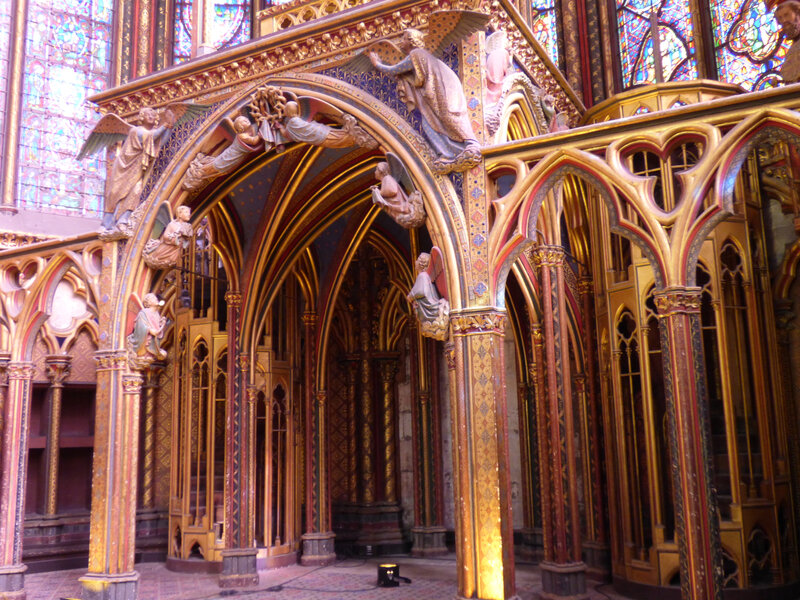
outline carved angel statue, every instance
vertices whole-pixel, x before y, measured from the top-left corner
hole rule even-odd
[[[440,59],[444,50],[453,43],[485,28],[491,16],[482,13],[456,10],[434,12],[430,17],[426,35],[415,29],[406,29],[397,46],[389,40],[381,40],[367,48],[366,54],[358,55],[343,66],[351,70],[365,72],[372,66],[382,72],[397,77],[399,97],[411,111],[418,110],[422,118],[423,134],[438,157],[433,166],[437,172],[463,171],[480,163],[481,159],[480,147],[470,122],[467,104],[462,84],[455,72]]]
[[[181,260],[182,251],[188,246],[194,234],[190,223],[191,211],[189,207],[184,205],[180,206],[176,209],[176,218],[169,220],[169,205],[165,202],[160,209],[156,219],[157,226],[154,232],[158,236],[149,240],[144,248],[143,255],[144,262],[153,269],[168,269],[178,266]],[[159,235],[156,230],[163,228]]]
[[[421,192],[415,189],[409,175],[402,162],[395,154],[386,152],[387,162],[378,162],[375,172],[375,177],[381,185],[371,187],[373,203],[377,204],[383,208],[398,224],[407,229],[420,227],[424,224],[426,217]]]
[[[167,352],[160,347],[160,341],[163,337],[167,324],[167,319],[160,314],[158,308],[164,304],[155,294],[147,293],[141,301],[140,308],[134,320],[131,334],[127,338],[127,345],[130,361],[134,368],[139,368],[155,360],[166,358]],[[138,297],[133,295],[134,304],[138,304]]]
[[[485,50],[487,54],[485,70],[486,86],[485,91],[486,109],[499,103],[503,95],[503,84],[506,77],[512,70],[512,57],[507,47],[508,43],[506,32],[499,30],[486,37]]]
[[[342,112],[326,102],[315,99],[303,97],[287,101],[283,109],[284,120],[275,122],[281,141],[287,141],[302,142],[327,148],[343,148],[357,146],[367,149],[375,149],[378,145],[377,141],[358,125],[356,119],[351,115]],[[334,128],[326,124],[313,120],[317,114],[326,116],[340,124],[342,128]]]
[[[419,322],[422,334],[444,342],[448,338],[450,305],[446,295],[446,283],[444,271],[444,262],[440,249],[434,245],[430,254],[424,252],[419,255],[415,263],[417,274],[415,282],[406,299],[411,301]]]
[[[236,118],[225,117],[222,124],[233,137],[233,141],[220,154],[212,156],[199,152],[192,161],[183,179],[182,188],[188,191],[194,191],[201,188],[207,182],[221,175],[232,172],[244,162],[247,156],[261,149],[263,141],[267,150],[274,146],[274,135],[270,141],[264,140],[248,117],[237,112]]]
[[[115,156],[106,188],[102,227],[107,239],[127,236],[119,225],[127,224],[129,217],[139,204],[142,188],[149,169],[161,146],[168,137],[173,126],[203,112],[207,107],[203,105],[183,103],[171,103],[160,111],[147,107],[140,109],[137,124],[130,123],[113,114],[107,114],[99,120],[76,157],[81,159],[118,142],[123,142]]]

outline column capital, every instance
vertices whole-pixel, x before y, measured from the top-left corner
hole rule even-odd
[[[548,267],[552,268],[562,266],[565,258],[565,252],[562,246],[542,244],[535,248],[531,252],[531,258],[534,264],[537,268]]]
[[[34,364],[29,362],[8,362],[6,368],[6,372],[9,380],[19,380],[32,379],[34,372]]]
[[[128,354],[126,350],[104,350],[95,352],[94,357],[97,364],[97,371],[108,370],[114,370],[121,371],[125,370],[128,364]]]
[[[379,366],[381,377],[384,382],[392,382],[397,372],[397,359],[384,359],[380,361]]]
[[[140,394],[144,378],[140,373],[127,373],[122,376],[122,381],[123,393],[126,395],[136,395]]]
[[[69,376],[71,369],[71,365],[72,357],[65,355],[50,355],[45,358],[46,373],[51,382],[51,386],[62,386],[65,379]]]
[[[322,389],[315,390],[314,396],[319,406],[322,407],[324,406],[327,400],[327,391]]]
[[[248,385],[246,388],[247,398],[248,404],[256,404],[259,390],[257,386],[253,385]]]
[[[505,310],[497,308],[481,308],[479,309],[468,309],[451,312],[450,319],[454,335],[462,335],[474,333],[504,333],[507,316]]]
[[[240,291],[236,290],[230,290],[226,292],[224,297],[226,301],[227,305],[229,309],[236,308],[240,308],[242,301],[242,295]]]
[[[594,290],[594,280],[590,277],[584,276],[579,279],[578,284],[578,290],[580,295],[591,295]]]
[[[654,299],[659,317],[664,317],[676,314],[691,314],[700,312],[702,292],[702,288],[698,287],[686,287],[675,286],[661,289],[654,292]]]
[[[316,324],[318,320],[318,316],[316,312],[312,311],[307,311],[303,313],[301,318],[304,325],[309,326],[317,325]]]

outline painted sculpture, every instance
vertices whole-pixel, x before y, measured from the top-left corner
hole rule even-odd
[[[127,337],[127,347],[131,364],[135,367],[140,367],[156,360],[164,359],[168,353],[160,347],[160,341],[163,337],[167,324],[167,319],[160,314],[158,307],[163,305],[163,301],[159,301],[155,294],[147,293],[141,301],[141,307],[134,320],[132,333]]]
[[[424,252],[419,255],[415,264],[417,275],[414,285],[406,297],[411,302],[420,325],[420,330],[423,335],[441,341],[447,340],[449,333],[449,320],[450,306],[446,294],[446,286],[443,257],[439,248],[434,246],[429,254]]]
[[[199,189],[212,179],[231,172],[241,165],[249,155],[262,149],[262,141],[265,145],[264,148],[268,149],[274,146],[274,142],[263,140],[248,117],[240,114],[232,119],[227,116],[223,121],[223,126],[233,134],[233,141],[219,154],[215,156],[198,153],[189,166],[182,182],[182,188],[188,191],[195,191]]]
[[[194,234],[190,223],[191,211],[188,206],[179,206],[176,210],[176,217],[170,221],[163,230],[159,237],[148,241],[143,252],[143,260],[149,267],[157,269],[170,269],[176,267],[180,264],[182,252],[188,245]]]
[[[147,107],[140,109],[136,125],[124,120],[114,114],[107,114],[98,121],[77,156],[79,160],[122,141],[121,146],[116,153],[107,184],[101,233],[101,238],[107,240],[128,237],[132,234],[131,215],[139,205],[142,189],[150,168],[162,145],[168,137],[173,126],[204,111],[207,106],[185,103],[171,103],[160,111]]]
[[[398,224],[407,229],[417,228],[424,224],[426,217],[421,192],[415,189],[408,173],[399,157],[392,153],[386,153],[387,161],[378,163],[375,172],[375,177],[381,184],[371,187],[373,203],[382,207]]]
[[[372,67],[383,73],[396,77],[399,97],[411,111],[418,110],[421,116],[422,132],[436,155],[433,167],[440,174],[456,171],[463,171],[480,163],[481,159],[480,147],[470,121],[466,100],[461,81],[453,70],[440,59],[442,52],[455,42],[485,28],[490,16],[481,13],[455,10],[434,12],[429,18],[427,34],[414,29],[405,29],[398,46],[388,40],[381,40],[368,48],[365,55],[358,55],[343,66],[348,69],[365,72]]]
[[[784,61],[780,69],[780,74],[786,83],[792,83],[800,80],[800,44],[796,43],[800,35],[800,2],[796,0],[769,2],[774,10],[774,16],[779,25],[784,36],[793,42],[786,53]]]

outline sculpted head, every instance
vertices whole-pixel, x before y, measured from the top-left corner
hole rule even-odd
[[[389,167],[387,162],[379,162],[376,166],[375,173],[374,175],[376,179],[381,179],[386,176],[390,174]]]
[[[774,12],[775,18],[781,27],[783,33],[788,39],[793,40],[800,38],[800,1],[794,0],[786,0],[778,5]]]
[[[423,252],[419,254],[415,264],[418,273],[425,271],[428,267],[430,262],[430,254]]]
[[[413,48],[424,48],[424,34],[418,30],[411,28],[404,31],[401,42],[401,48],[406,51],[408,51]]]
[[[155,125],[157,121],[157,114],[155,110],[149,107],[145,107],[140,110],[138,116],[141,124],[147,127],[151,127]]]
[[[251,125],[250,121],[247,117],[239,115],[234,121],[234,130],[238,133],[242,133],[248,131]]]
[[[180,205],[176,210],[176,215],[178,219],[184,222],[188,222],[191,216],[191,211],[189,207],[185,205]]]
[[[284,110],[284,116],[288,118],[295,117],[299,115],[299,105],[294,101],[290,101],[285,104]]]
[[[142,300],[142,305],[146,308],[151,308],[155,307],[159,305],[159,301],[156,295],[152,293],[147,293]]]

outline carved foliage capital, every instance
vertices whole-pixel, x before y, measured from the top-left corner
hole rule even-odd
[[[33,363],[23,362],[8,362],[6,369],[7,376],[9,380],[21,380],[32,379],[34,372],[34,367]]]
[[[318,320],[317,312],[304,312],[302,315],[302,321],[305,326],[315,326]]]
[[[506,317],[505,313],[490,311],[490,312],[451,314],[451,322],[453,329],[454,335],[462,335],[472,333],[504,333],[505,329]]]
[[[325,405],[327,400],[327,390],[315,390],[315,398],[316,402],[321,410]]]
[[[664,317],[676,314],[700,313],[702,288],[673,287],[654,292],[654,301],[660,317]]]
[[[123,393],[127,395],[136,395],[140,394],[144,378],[140,373],[129,373],[122,376],[122,380]]]
[[[52,385],[62,385],[63,383],[69,375],[71,370],[71,356],[56,355],[54,356],[48,356],[45,361],[45,366],[47,375],[50,380]]]
[[[531,251],[531,257],[534,264],[537,268],[545,267],[550,268],[558,267],[563,265],[565,255],[564,250],[561,246],[547,245],[542,245]]]
[[[234,309],[240,307],[242,302],[242,295],[240,291],[230,290],[225,293],[225,300],[229,309]]]
[[[123,350],[114,350],[110,351],[96,351],[94,357],[97,364],[97,370],[123,370],[127,367],[128,356],[127,352]]]

